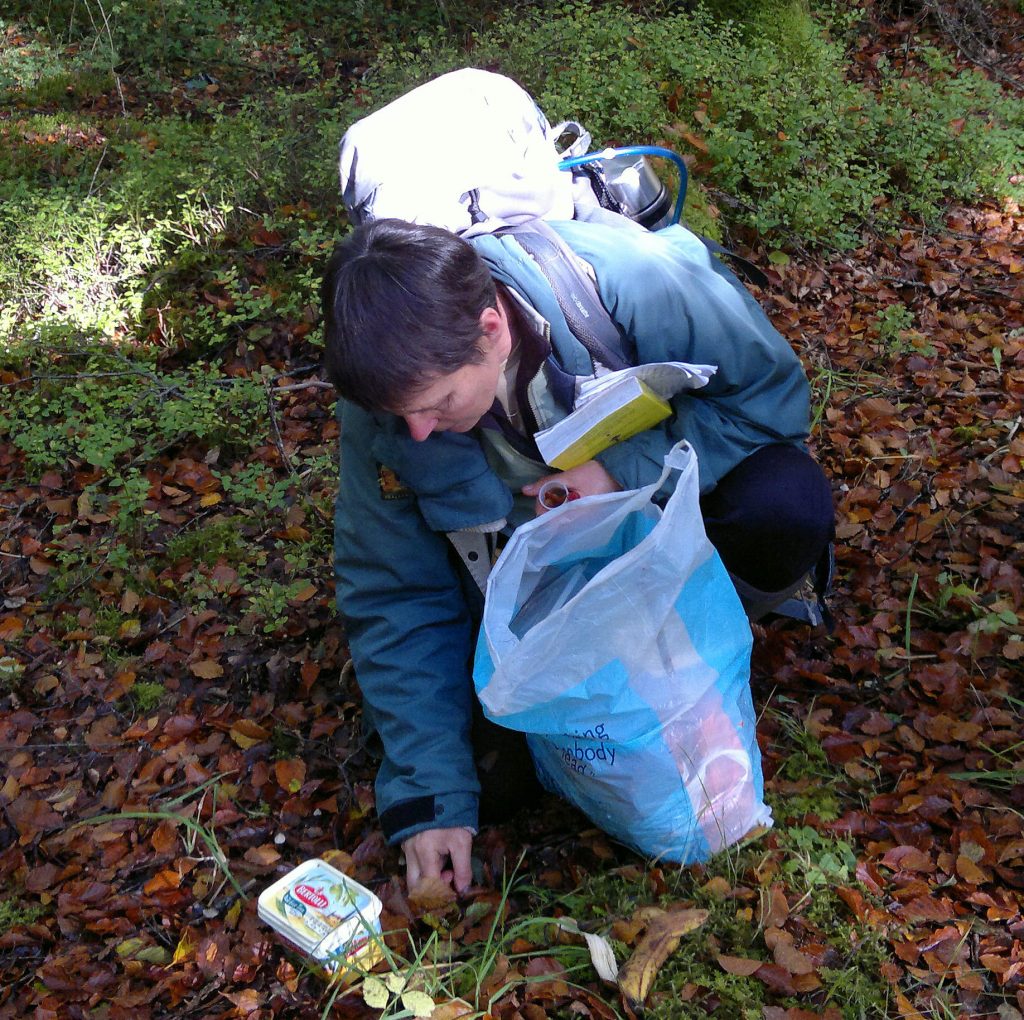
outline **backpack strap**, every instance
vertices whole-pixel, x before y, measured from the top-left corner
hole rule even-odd
[[[737,274],[750,283],[762,288],[767,287],[770,282],[766,274],[753,262],[725,247],[716,241],[703,235],[697,235],[699,239],[712,254],[732,260]]]
[[[571,331],[592,357],[613,371],[629,368],[629,362],[624,358],[619,330],[604,307],[593,281],[583,270],[566,242],[544,221],[535,219],[526,223],[503,228],[499,233],[513,235],[519,244],[531,257],[548,282]]]

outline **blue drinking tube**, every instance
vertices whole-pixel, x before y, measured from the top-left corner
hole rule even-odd
[[[681,156],[673,151],[666,148],[655,146],[638,145],[618,148],[607,148],[598,152],[593,152],[561,160],[558,165],[560,170],[568,170],[587,163],[608,160],[618,156],[649,155],[669,159],[676,165],[680,175],[680,185],[673,214],[672,223],[676,224],[680,222],[684,204],[688,180],[687,168]]]

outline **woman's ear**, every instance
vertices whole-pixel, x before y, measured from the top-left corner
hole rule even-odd
[[[504,317],[498,308],[492,307],[488,307],[482,312],[479,320],[481,333],[485,337],[490,338],[501,331],[504,326]]]
[[[479,320],[481,335],[479,343],[482,349],[489,353],[497,351],[503,357],[507,357],[511,350],[512,342],[508,318],[500,306],[484,308]]]

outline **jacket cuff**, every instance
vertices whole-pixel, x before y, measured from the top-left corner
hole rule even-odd
[[[380,822],[388,844],[398,844],[421,831],[436,828],[454,828],[463,827],[476,831],[478,824],[478,798],[476,793],[460,792],[425,796],[398,801],[379,813]]]

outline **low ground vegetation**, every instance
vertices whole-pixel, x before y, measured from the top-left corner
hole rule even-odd
[[[637,951],[662,909],[708,912],[657,972],[646,1006],[653,1017],[1019,1017],[1024,1010],[1021,813],[1024,809],[1021,532],[1024,373],[1022,13],[999,2],[611,4],[389,4],[214,0],[53,0],[5,5],[0,31],[0,737],[0,1016],[404,1016],[430,1002],[434,1017],[624,1016],[630,1000],[598,980],[578,928],[610,939],[620,963]],[[473,63],[513,74],[555,119],[579,117],[602,143],[651,142],[684,152],[691,169],[686,219],[767,266],[771,283],[758,295],[802,356],[816,391],[814,445],[835,483],[839,528],[835,632],[813,635],[775,623],[759,630],[753,677],[774,830],[695,868],[637,860],[557,803],[479,838],[475,893],[459,904],[442,895],[409,898],[374,822],[371,759],[360,738],[358,699],[332,602],[331,511],[336,480],[333,393],[320,376],[317,283],[326,256],[347,227],[335,181],[336,144],[345,124],[434,73]],[[327,987],[257,921],[253,896],[286,865],[324,853],[384,899],[390,972],[346,990]]]

